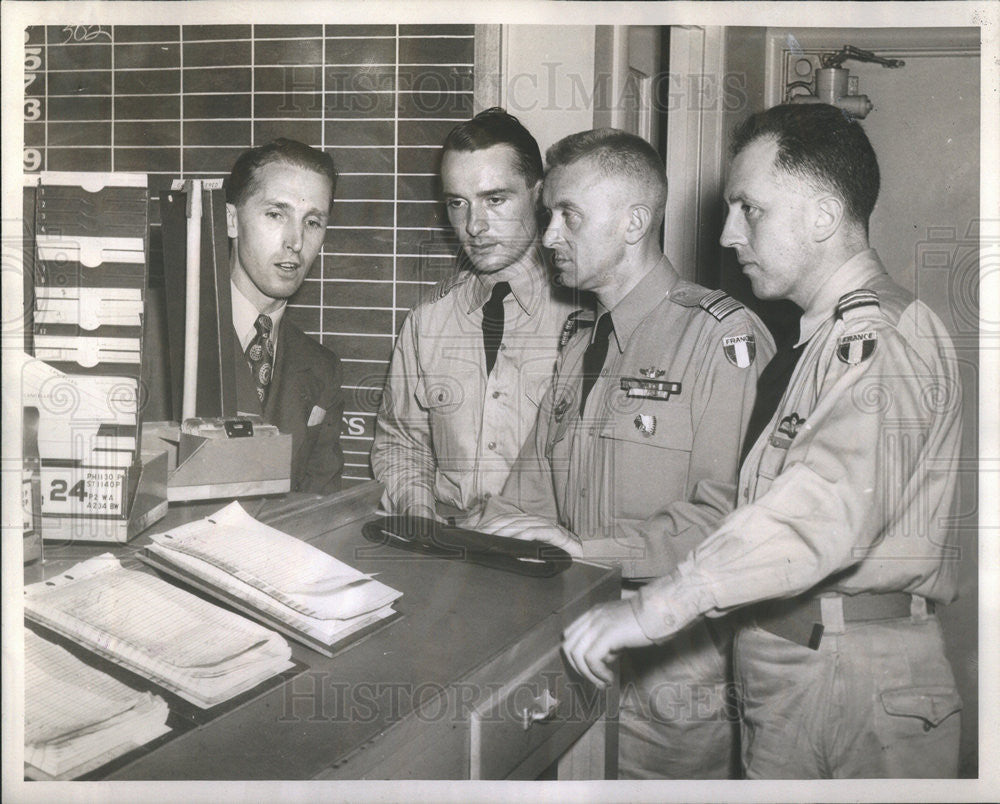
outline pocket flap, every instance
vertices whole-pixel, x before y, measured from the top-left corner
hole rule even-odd
[[[757,472],[759,476],[772,480],[778,476],[784,467],[788,451],[787,446],[776,446],[770,439],[764,446],[760,456]]]
[[[692,450],[693,434],[690,407],[665,402],[658,405],[645,405],[640,410],[616,413],[610,417],[601,432],[601,437],[634,443],[647,446],[687,451]]]
[[[414,389],[414,394],[419,404],[425,409],[441,409],[459,404],[463,399],[464,393],[461,385],[455,378],[444,376],[437,376],[433,377],[421,376]]]
[[[532,377],[524,379],[524,395],[536,408],[541,406],[544,397],[551,383],[551,379],[547,377],[539,381],[532,381]]]
[[[949,716],[961,710],[962,706],[961,698],[955,689],[947,686],[928,686],[924,687],[911,687],[885,691],[880,696],[884,709],[891,715],[915,717],[923,720],[931,725],[936,726]]]

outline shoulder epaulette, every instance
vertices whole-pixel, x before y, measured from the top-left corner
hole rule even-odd
[[[565,347],[574,334],[581,329],[593,326],[594,320],[592,311],[582,310],[578,310],[569,314],[563,326],[559,340],[559,349]]]
[[[668,298],[673,302],[685,307],[696,307],[707,292],[706,289],[697,285],[681,280],[674,287],[670,292]]]
[[[442,280],[436,285],[430,299],[431,303],[439,301],[445,297],[456,287],[464,282],[469,275],[467,271],[459,270]]]
[[[682,280],[671,291],[669,295],[670,300],[684,307],[700,307],[721,322],[729,314],[745,308],[742,304],[721,290],[709,290],[699,285]]]
[[[875,291],[867,289],[858,289],[841,296],[836,307],[836,317],[842,320],[848,312],[860,308],[870,306],[880,307],[878,295]]]
[[[741,303],[721,290],[713,290],[704,295],[698,302],[698,306],[704,310],[719,321],[721,321],[732,313],[745,309]]]

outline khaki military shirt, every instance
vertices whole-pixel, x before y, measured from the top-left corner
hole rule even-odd
[[[957,593],[958,549],[947,526],[955,485],[960,436],[960,385],[951,341],[937,315],[890,279],[873,250],[857,254],[826,282],[802,316],[800,341],[806,345],[777,411],[746,458],[740,476],[740,507],[671,574],[645,587],[633,603],[640,625],[650,639],[665,639],[699,615],[714,616],[762,599],[791,597],[816,587],[846,594],[865,592],[906,592],[946,603]]]
[[[510,279],[511,293],[504,299],[504,333],[492,373],[486,375],[482,330],[483,306],[489,298],[496,278],[465,271],[439,285],[432,297],[409,312],[397,340],[377,421],[371,458],[375,477],[384,485],[393,510],[402,513],[415,504],[433,507],[436,500],[466,511],[477,506],[486,495],[499,493],[532,427],[541,400],[550,382],[563,322],[578,307],[569,301],[573,295],[555,296],[547,275],[541,267]]]
[[[611,312],[614,329],[604,367],[588,397],[582,419],[579,412],[582,365],[594,328],[581,326],[564,347],[552,387],[542,408],[535,434],[528,443],[500,498],[491,500],[483,514],[484,521],[496,515],[521,511],[555,520],[581,538],[585,558],[620,565],[626,578],[652,577],[671,569],[735,504],[738,455],[753,404],[758,373],[774,352],[771,337],[758,318],[726,295],[682,280],[666,260],[647,274]]]

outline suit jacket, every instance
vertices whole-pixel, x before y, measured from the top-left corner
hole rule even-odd
[[[344,459],[340,441],[341,422],[344,406],[341,384],[342,374],[339,359],[334,353],[303,333],[286,316],[281,323],[276,346],[275,367],[265,406],[262,410],[245,356],[240,348],[238,339],[234,339],[238,411],[261,414],[266,421],[277,426],[281,432],[292,434],[291,491],[328,494],[339,490]]]

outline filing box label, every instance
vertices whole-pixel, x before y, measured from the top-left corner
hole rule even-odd
[[[45,516],[60,515],[83,516],[104,516],[121,517],[127,513],[126,505],[129,476],[132,471],[139,471],[137,467],[47,466],[43,464],[41,471],[42,495],[42,512]]]

